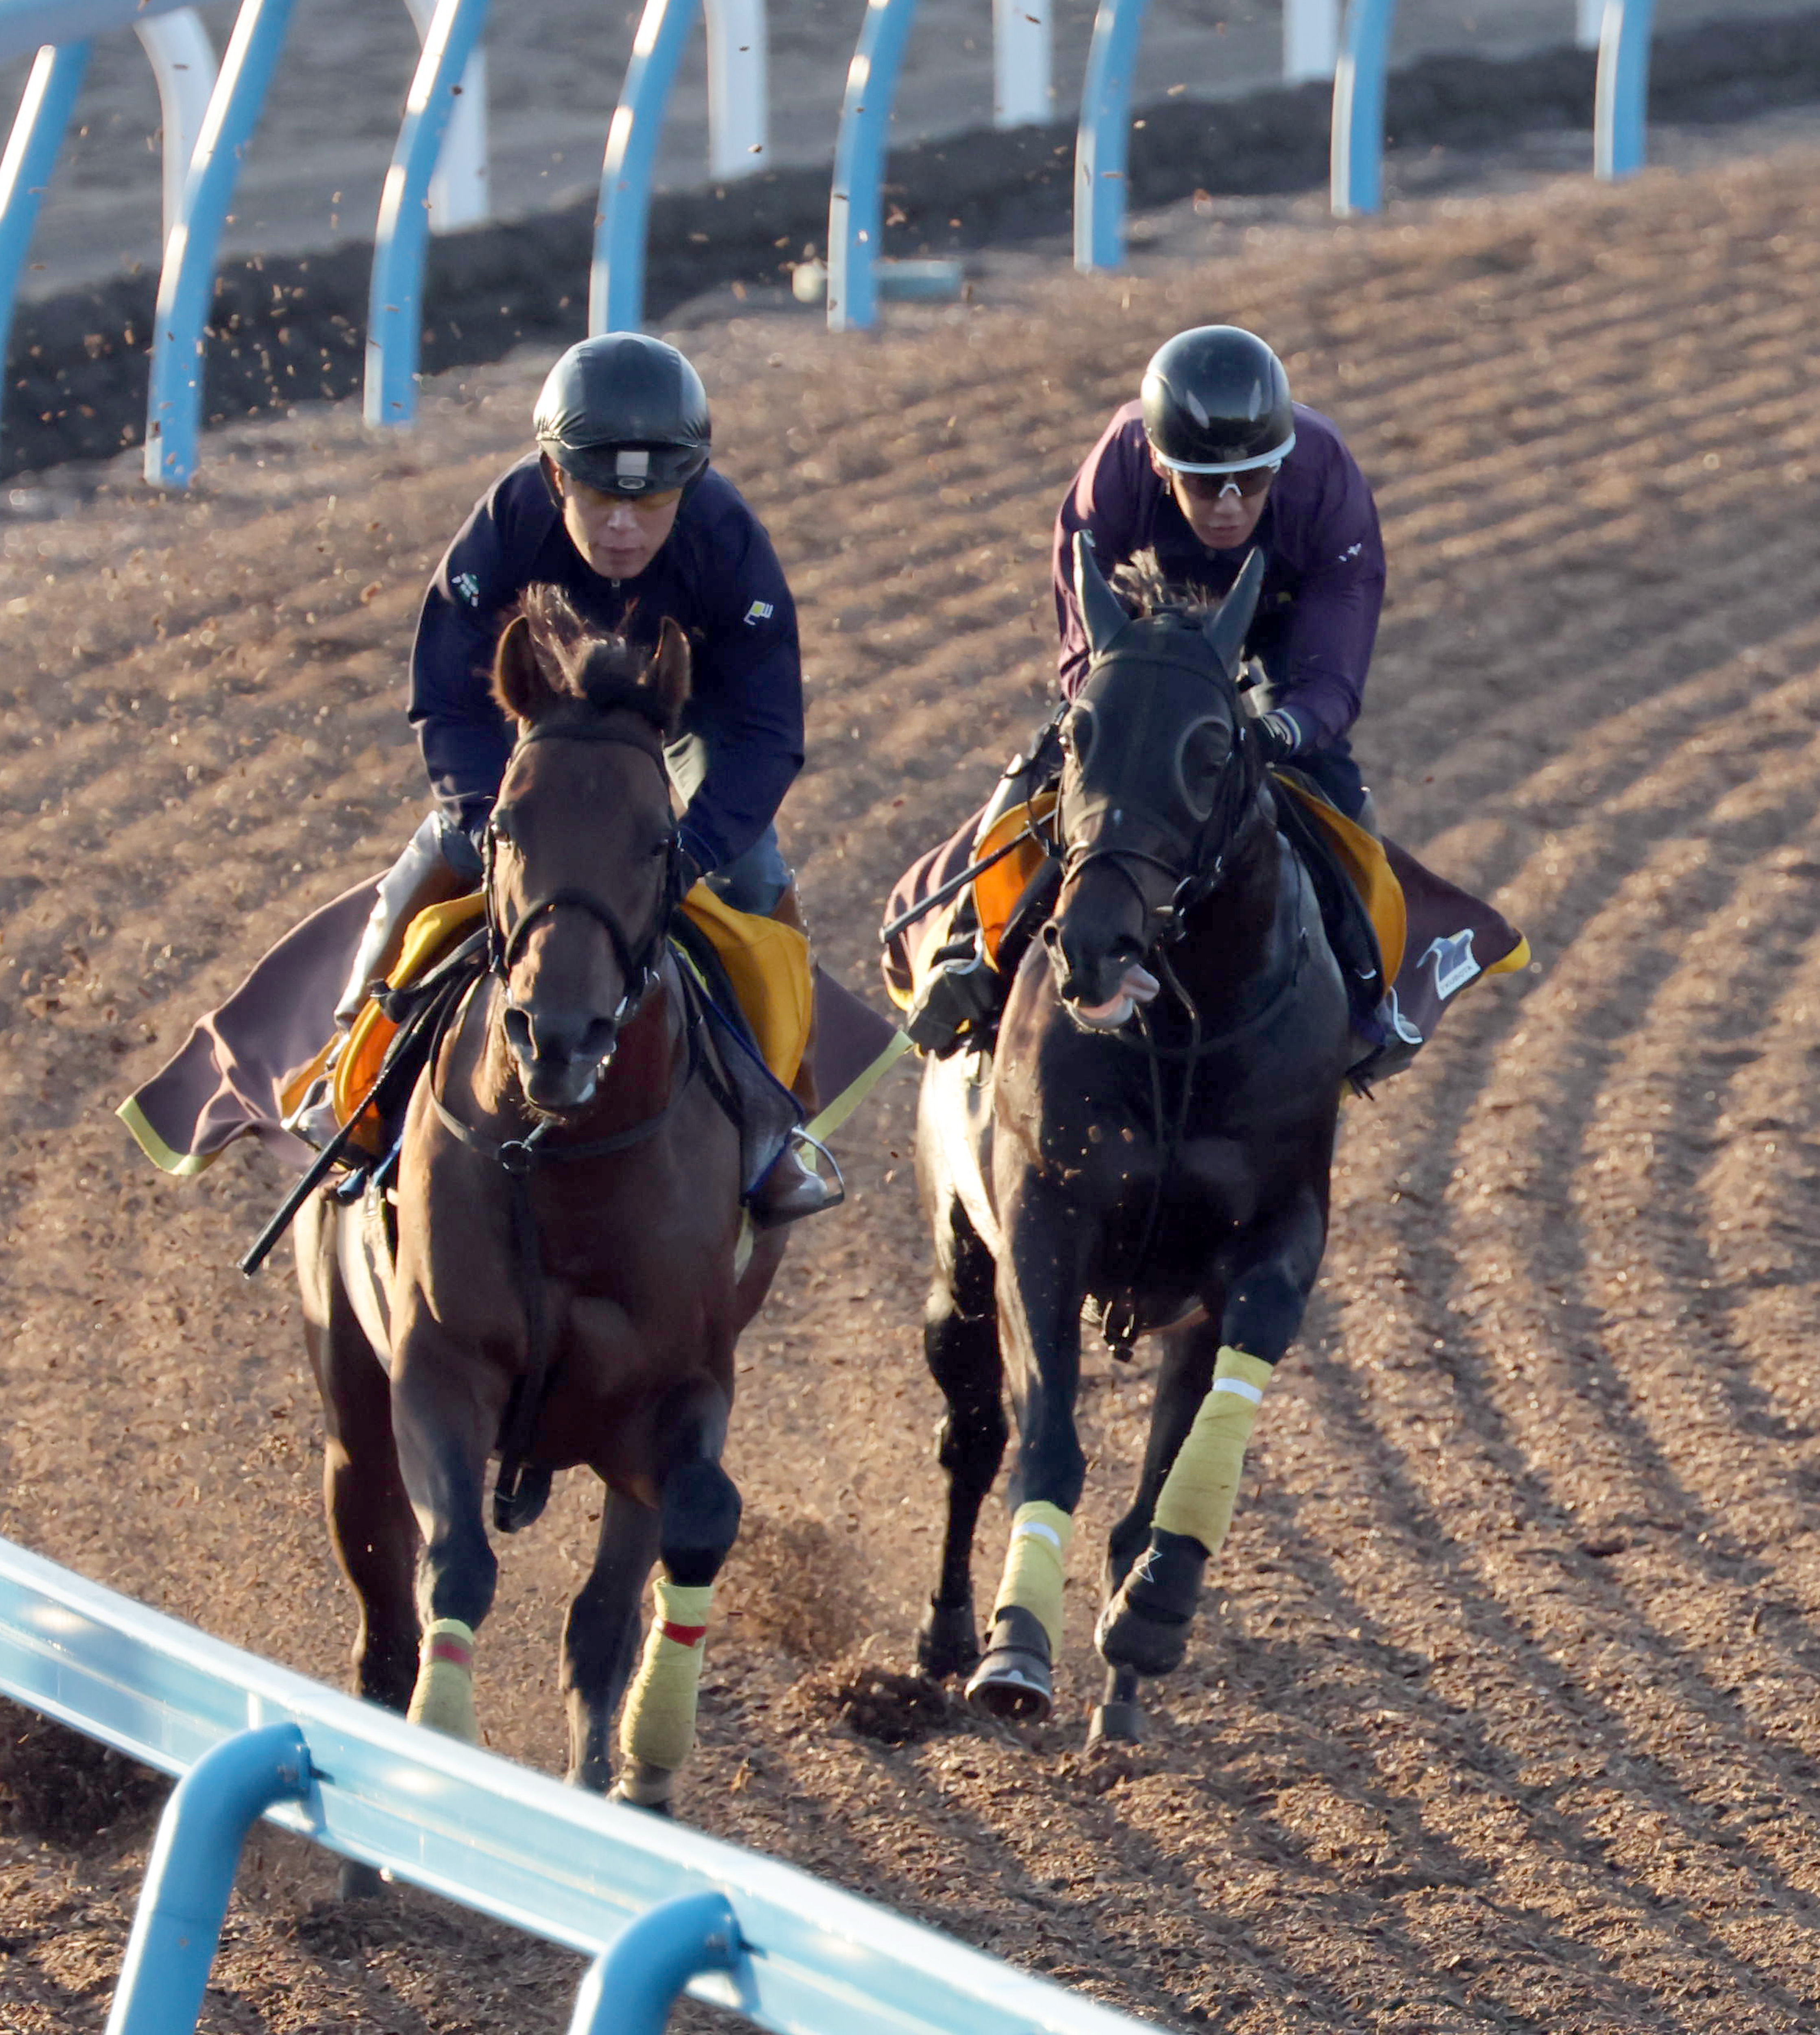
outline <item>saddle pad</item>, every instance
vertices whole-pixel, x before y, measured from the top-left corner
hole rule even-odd
[[[706,883],[698,883],[682,901],[682,910],[715,948],[769,1070],[786,1089],[794,1083],[810,1039],[814,1003],[814,983],[809,942],[801,932],[781,921],[739,911],[724,902]]]
[[[484,897],[479,892],[427,907],[412,920],[398,961],[386,979],[389,989],[403,988],[419,979],[448,951],[469,933],[484,913]],[[336,1062],[332,1094],[338,1123],[347,1124],[372,1087],[398,1029],[375,999],[369,999],[352,1026],[347,1046]],[[355,1140],[371,1152],[378,1149],[379,1125],[363,1125]]]
[[[982,871],[972,883],[976,908],[987,959],[996,966],[1000,943],[1032,882],[1042,871],[1047,859],[1041,841],[1032,835],[992,867]],[[1039,792],[1033,799],[1007,810],[972,845],[973,860],[983,860],[1054,814],[1059,794],[1052,789]]]
[[[1371,918],[1382,962],[1382,980],[1386,985],[1396,983],[1404,960],[1408,936],[1407,906],[1404,890],[1382,842],[1288,774],[1273,773],[1274,788],[1292,792],[1306,815],[1318,826]]]

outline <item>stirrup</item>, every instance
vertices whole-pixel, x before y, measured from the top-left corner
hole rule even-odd
[[[748,1196],[746,1206],[754,1228],[763,1231],[777,1228],[840,1206],[845,1199],[844,1181],[837,1162],[825,1145],[799,1126],[789,1132],[784,1148]],[[831,1179],[810,1163],[803,1148],[807,1148],[826,1163]]]

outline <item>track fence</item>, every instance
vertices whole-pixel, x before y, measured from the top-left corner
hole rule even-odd
[[[231,205],[239,159],[258,123],[294,14],[294,0],[240,0],[219,67],[197,11],[174,0],[0,0],[0,60],[39,51],[0,166],[0,348],[4,346],[42,193],[78,98],[90,39],[107,31],[134,28],[157,74],[165,115],[166,239],[152,347],[145,458],[146,478],[162,486],[184,486],[194,471],[201,413],[204,341],[221,232]],[[490,0],[408,0],[423,41],[377,220],[367,329],[364,415],[375,426],[406,425],[416,418],[427,238],[487,216],[484,35]],[[700,18],[708,38],[710,174],[725,180],[762,167],[769,155],[765,0],[645,0],[632,56],[607,135],[588,295],[591,330],[634,329],[643,322],[647,232],[659,142],[682,57]],[[838,119],[828,219],[826,318],[837,331],[870,328],[889,296],[956,294],[961,265],[948,260],[893,262],[882,256],[882,201],[893,107],[917,0],[868,0]],[[1338,215],[1369,213],[1382,208],[1385,97],[1397,0],[1284,0],[1284,74],[1291,80],[1331,77],[1331,201]],[[1082,271],[1116,268],[1124,261],[1133,89],[1147,0],[1099,0],[1076,131],[1074,260]],[[1653,0],[1561,0],[1564,28],[1598,51],[1593,170],[1605,179],[1632,175],[1643,164]],[[995,118],[1006,126],[1048,118],[1054,99],[1050,0],[993,0]]]
[[[570,2024],[572,2035],[656,2035],[682,1991],[789,2035],[1145,2035],[1148,2027],[773,1860],[572,1789],[246,1653],[9,1543],[0,1541],[0,1691],[178,1779],[160,1825],[107,2027],[109,2035],[193,2035],[244,1837],[261,1816],[329,1849],[590,1958]]]

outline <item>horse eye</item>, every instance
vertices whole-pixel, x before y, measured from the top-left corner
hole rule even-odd
[[[1220,722],[1202,720],[1184,735],[1178,759],[1180,789],[1190,811],[1203,818],[1212,810],[1216,775],[1229,758],[1232,749],[1231,732]]]

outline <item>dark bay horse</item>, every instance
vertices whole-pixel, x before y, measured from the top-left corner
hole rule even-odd
[[[649,660],[620,640],[590,637],[555,590],[535,588],[498,645],[494,691],[519,731],[491,823],[487,893],[491,969],[455,1015],[411,1100],[397,1172],[395,1266],[363,1245],[385,1213],[315,1199],[297,1234],[306,1337],[326,1415],[325,1494],[332,1537],[361,1609],[353,1677],[357,1692],[457,1736],[476,1738],[472,1648],[496,1587],[483,1500],[490,1456],[507,1457],[494,1520],[509,1529],[536,1516],[554,1470],[587,1465],[607,1485],[596,1562],[567,1616],[562,1658],[572,1781],[602,1791],[614,1777],[608,1732],[622,1695],[621,1796],[661,1807],[693,1743],[696,1693],[714,1580],[737,1531],[739,1495],[719,1462],[733,1396],[735,1341],[762,1302],[782,1253],[777,1234],[743,1241],[739,1135],[718,1100],[699,1004],[666,939],[680,867],[663,748],[688,694],[687,642],[671,623]],[[652,1630],[640,1660],[641,1601],[654,1562],[661,1562]]]
[[[1066,1555],[1085,1467],[1074,1424],[1083,1307],[1097,1311],[1116,1347],[1155,1330],[1163,1347],[1146,1453],[1134,1502],[1111,1535],[1098,1646],[1112,1673],[1095,1731],[1134,1736],[1142,1728],[1138,1679],[1180,1664],[1205,1566],[1225,1537],[1252,1420],[1269,1375],[1296,1333],[1324,1251],[1337,1111],[1352,1052],[1348,999],[1307,875],[1277,826],[1273,795],[1235,683],[1262,570],[1256,554],[1216,611],[1153,598],[1134,619],[1077,540],[1076,581],[1094,658],[1087,683],[1065,717],[1059,828],[1066,860],[1055,912],[1015,972],[994,1055],[931,1061],[922,1086],[916,1157],[938,1264],[925,1317],[926,1357],[948,1403],[939,1452],[949,1481],[946,1542],[919,1652],[930,1672],[968,1673],[971,1702],[995,1716],[1038,1720],[1051,1713]],[[1006,1450],[1002,1344],[1018,1426],[1012,1538],[983,1661],[968,1577],[976,1518]]]

